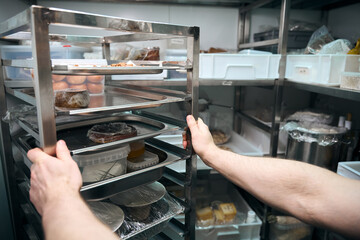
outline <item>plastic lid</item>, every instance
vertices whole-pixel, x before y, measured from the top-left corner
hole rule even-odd
[[[166,192],[165,188],[161,183],[157,182],[153,182],[153,183],[141,186],[124,191],[121,192],[117,194],[110,198],[110,200],[114,203],[118,205],[129,207],[142,207],[156,202],[162,198],[163,198]]]
[[[144,151],[146,152],[142,155],[138,157],[134,158],[128,160],[127,165],[128,171],[134,171],[146,168],[154,165],[158,163],[159,162],[159,158],[158,155],[155,154],[147,151]]]
[[[114,232],[121,226],[125,218],[124,213],[121,208],[115,205],[115,204],[104,202],[88,202],[88,204],[91,210],[96,217],[102,222],[106,225],[110,227],[110,229]]]
[[[129,152],[130,152],[130,148],[129,144],[124,144],[126,145],[121,145],[111,149],[105,150],[87,152],[85,153],[79,154],[72,156],[72,157],[79,167],[83,167],[97,164],[102,163],[106,163],[116,161],[120,159],[125,158],[127,157]]]

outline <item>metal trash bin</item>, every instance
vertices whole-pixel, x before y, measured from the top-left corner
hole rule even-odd
[[[329,169],[329,170],[336,171],[338,162],[339,162],[342,144],[344,144],[343,140],[347,129],[317,123],[301,122],[288,122],[283,128],[288,134],[288,141],[285,158],[297,160],[305,162]]]

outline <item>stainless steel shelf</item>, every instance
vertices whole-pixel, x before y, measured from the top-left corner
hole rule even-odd
[[[245,120],[249,122],[255,126],[269,133],[271,133],[271,126],[269,126],[265,124],[261,121],[256,118],[249,115],[241,111],[237,111],[239,112],[236,112],[236,115]]]
[[[284,81],[284,86],[287,87],[292,87],[298,89],[307,91],[326,95],[341,98],[350,100],[355,101],[360,101],[360,91],[344,89],[337,87],[333,87],[318,85],[304,83],[289,81]]]

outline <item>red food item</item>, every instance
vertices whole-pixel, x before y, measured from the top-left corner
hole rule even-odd
[[[137,136],[137,129],[132,126],[122,122],[116,122],[114,123],[107,123],[95,125],[89,130],[87,135],[91,141],[92,141],[96,143],[106,143],[120,140],[128,138]]]

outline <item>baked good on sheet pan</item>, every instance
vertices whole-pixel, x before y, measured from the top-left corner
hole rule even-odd
[[[91,141],[98,143],[106,143],[120,140],[128,138],[137,136],[137,130],[132,126],[122,122],[117,122],[113,123],[107,123],[95,125],[88,131],[88,136]]]

